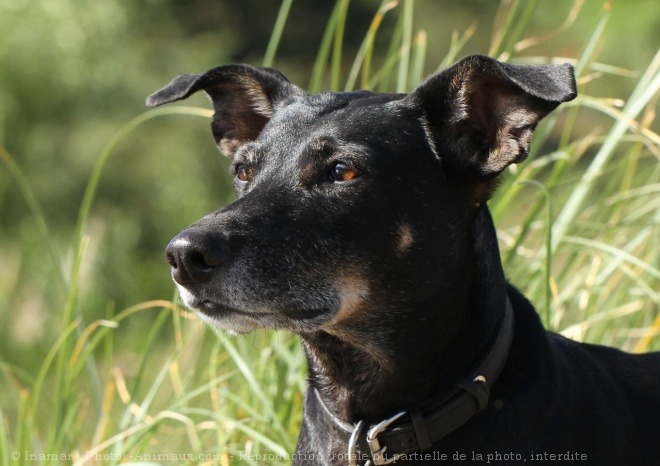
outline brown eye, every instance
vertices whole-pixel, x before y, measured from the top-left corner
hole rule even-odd
[[[332,166],[330,172],[330,176],[333,181],[342,182],[349,181],[359,176],[358,171],[353,167],[343,162],[338,162]]]
[[[236,168],[236,176],[238,180],[242,182],[246,182],[250,180],[251,177],[247,166],[243,164],[239,164]]]

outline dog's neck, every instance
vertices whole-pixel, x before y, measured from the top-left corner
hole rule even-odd
[[[463,361],[476,361],[485,350],[502,317],[506,298],[506,283],[501,266],[494,226],[487,208],[483,207],[477,212],[473,225],[471,257],[466,257],[461,272],[452,271],[440,293],[413,306],[403,309],[394,307],[384,312],[364,312],[365,316],[376,315],[378,320],[365,318],[339,333],[322,331],[301,336],[308,360],[310,385],[318,391],[325,404],[341,419],[352,423],[362,420],[373,422],[379,421],[399,411],[424,403],[453,385],[468,368]]]

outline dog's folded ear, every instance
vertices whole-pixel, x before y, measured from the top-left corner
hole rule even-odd
[[[557,65],[520,65],[506,64],[485,56],[470,56],[421,83],[408,97],[409,101],[421,107],[428,121],[430,136],[443,164],[453,171],[470,171],[482,180],[492,179],[510,164],[523,161],[528,155],[532,133],[539,121],[561,103],[571,100],[577,96],[573,67],[569,64]]]
[[[146,105],[153,107],[184,99],[200,90],[204,90],[211,99],[215,112],[211,126],[217,146],[223,154],[232,157],[238,148],[249,141],[255,140],[278,108],[291,102],[294,97],[304,95],[304,91],[290,83],[279,71],[269,68],[258,68],[247,65],[234,64],[216,67],[202,75],[186,74],[176,77],[172,82],[147,98]]]

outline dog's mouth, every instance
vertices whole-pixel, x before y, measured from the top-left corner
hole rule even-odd
[[[212,319],[220,324],[229,318],[234,320],[239,319],[248,319],[260,323],[259,327],[266,326],[261,322],[267,322],[272,320],[277,314],[272,312],[257,310],[243,310],[223,304],[216,303],[208,300],[202,300],[190,306],[208,319]]]
[[[211,318],[224,315],[233,314],[258,315],[263,313],[243,311],[227,305],[208,300],[198,300],[187,304],[192,308],[195,309]]]
[[[196,311],[201,320],[212,327],[219,329],[223,329],[235,334],[241,334],[250,332],[257,329],[266,327],[269,322],[273,319],[273,314],[259,311],[246,311],[221,303],[205,299],[184,299],[188,307]]]
[[[208,318],[218,320],[231,316],[243,316],[257,319],[261,317],[265,317],[272,313],[263,311],[253,310],[243,310],[224,302],[208,299],[195,297],[189,293],[181,293],[182,298],[187,306]]]
[[[284,310],[259,308],[243,309],[224,302],[197,297],[180,286],[181,296],[186,306],[196,311],[201,320],[214,327],[225,329],[232,333],[240,334],[263,328],[290,330],[296,332],[307,332],[315,330],[329,319],[333,312],[326,308],[300,309],[290,307]]]

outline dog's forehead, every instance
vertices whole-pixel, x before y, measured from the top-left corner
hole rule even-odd
[[[400,130],[415,119],[406,118],[404,114],[410,111],[401,101],[405,94],[382,94],[365,91],[339,93],[328,92],[300,99],[278,110],[259,136],[258,143],[270,153],[279,152],[288,157],[302,153],[311,148],[319,147],[319,141],[335,140],[347,144],[371,145],[372,140],[381,140],[392,135],[394,130]]]

